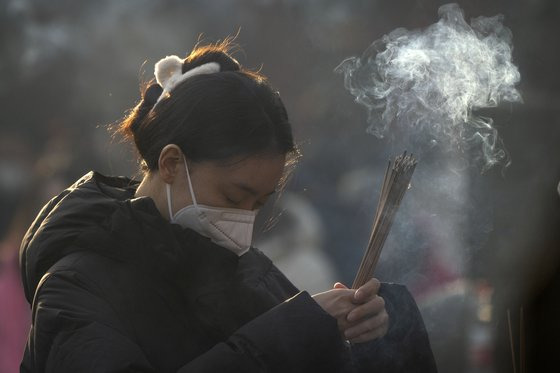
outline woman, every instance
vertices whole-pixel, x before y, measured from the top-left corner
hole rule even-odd
[[[333,289],[312,296],[298,291],[262,253],[251,247],[252,226],[257,211],[281,183],[286,167],[297,154],[284,105],[262,75],[245,70],[229,55],[228,42],[196,48],[184,61],[172,55],[156,63],[156,80],[146,88],[139,103],[121,125],[119,131],[133,139],[146,170],[142,182],[90,172],[46,205],[30,228],[22,244],[21,265],[27,299],[32,303],[33,323],[21,368],[23,372],[273,372],[427,371],[435,371],[429,344],[417,307],[404,288],[372,280],[356,291],[337,283]]]

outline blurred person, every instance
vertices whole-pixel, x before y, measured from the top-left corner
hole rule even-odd
[[[381,284],[374,278],[358,289],[349,289],[337,282],[332,289],[312,295],[297,289],[267,257],[251,245],[254,218],[259,209],[282,184],[298,154],[283,103],[263,75],[244,69],[229,53],[229,39],[222,43],[197,47],[184,60],[170,55],[156,63],[155,78],[144,90],[140,102],[122,122],[118,131],[133,140],[142,160],[144,175],[141,183],[124,177],[109,177],[91,171],[44,206],[22,241],[20,262],[26,296],[32,307],[32,328],[21,366],[21,372],[233,372],[273,371],[277,372],[436,371],[427,335],[415,302],[403,285]]]
[[[2,132],[0,136],[0,199],[2,208],[0,212],[0,373],[13,373],[18,371],[30,324],[30,310],[23,294],[18,262],[18,256],[19,246],[27,227],[31,220],[27,219],[37,211],[30,211],[30,204],[26,202],[30,196],[25,191],[31,178],[32,170],[29,157],[30,150],[28,145],[17,136],[12,133]]]
[[[51,159],[54,152],[41,157],[33,164],[34,155],[31,146],[18,135],[11,133],[2,133],[0,141],[0,194],[2,209],[0,240],[0,373],[7,373],[18,372],[21,360],[31,323],[31,311],[23,293],[18,258],[18,254],[21,242],[29,225],[33,220],[40,207],[57,191],[68,182],[62,180],[61,168],[65,168],[61,163]],[[56,154],[63,153],[59,150]]]
[[[5,234],[0,241],[0,373],[14,373],[19,371],[19,366],[24,349],[30,324],[30,310],[23,293],[19,270],[18,255],[19,246],[29,221],[25,218],[27,206],[25,206],[16,213]]]

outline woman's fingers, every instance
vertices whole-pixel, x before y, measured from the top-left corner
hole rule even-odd
[[[383,298],[377,295],[380,287],[380,282],[376,279],[372,279],[356,290],[349,289],[343,284],[339,282],[335,283],[332,290],[322,293],[313,296],[318,303],[329,313],[337,319],[339,329],[344,339],[349,340],[353,343],[359,343],[368,341],[385,335],[388,329],[388,317],[385,307],[385,302]]]
[[[380,281],[372,277],[368,282],[357,289],[354,295],[354,301],[357,303],[362,303],[366,301],[374,296],[378,293],[380,286]]]
[[[389,321],[388,313],[384,310],[371,318],[367,318],[355,325],[349,328],[344,331],[344,337],[354,343],[359,343],[371,340],[383,336],[387,332]]]
[[[375,339],[383,337],[387,332],[388,328],[388,324],[387,326],[381,327],[367,333],[365,333],[355,338],[349,339],[349,342],[354,343],[363,343],[371,341]]]
[[[383,298],[377,295],[374,295],[373,298],[365,303],[358,306],[351,311],[349,313],[347,317],[348,322],[352,323],[364,318],[370,315],[375,315],[385,310],[385,302]]]
[[[344,339],[349,340],[353,343],[360,343],[384,336],[388,329],[388,317],[385,307],[385,302],[383,298],[377,295],[380,285],[378,279],[372,279],[356,290],[349,289],[341,283],[334,284],[333,289],[326,292],[314,295],[313,298],[330,314],[337,319],[339,329]]]
[[[321,293],[313,295],[313,299],[328,313],[332,316],[338,319],[345,319],[347,314],[356,306],[353,302],[355,290],[338,288],[339,289],[334,289]]]
[[[333,289],[348,289],[345,285],[339,282],[336,282],[333,287]]]

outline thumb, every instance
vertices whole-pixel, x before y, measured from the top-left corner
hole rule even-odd
[[[339,282],[336,282],[333,287],[333,289],[348,289],[345,285]]]

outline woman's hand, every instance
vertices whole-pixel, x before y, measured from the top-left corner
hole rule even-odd
[[[353,303],[356,305],[349,313],[344,321],[338,323],[340,327],[344,330],[344,337],[352,343],[361,343],[370,341],[377,338],[383,337],[387,332],[389,324],[389,317],[385,308],[385,301],[378,293],[380,287],[380,283],[377,279],[373,278],[355,291]],[[348,288],[340,283],[336,283],[333,288],[342,290]]]
[[[387,331],[389,323],[388,315],[385,309],[385,303],[382,297],[377,295],[380,285],[378,280],[372,279],[357,290],[349,289],[341,283],[336,283],[333,289],[319,294],[313,295],[314,300],[328,313],[332,316],[337,319],[339,329],[344,339],[348,340],[352,343],[360,343],[369,341],[384,336]]]
[[[331,290],[313,295],[313,299],[322,307],[324,311],[328,313],[333,317],[337,319],[340,328],[341,323],[345,321],[349,313],[357,306],[354,304],[355,290],[345,288],[336,288],[336,287]],[[343,332],[342,328],[340,332]]]

